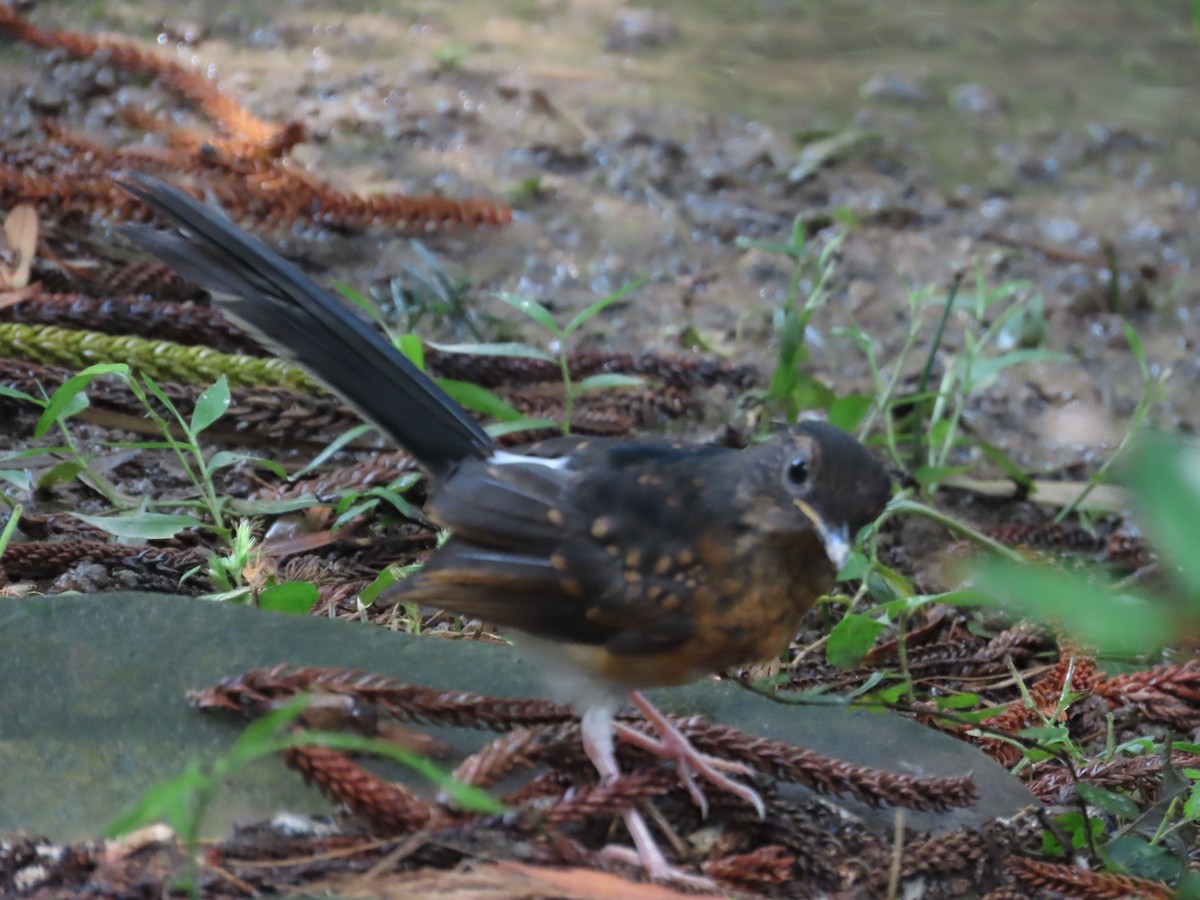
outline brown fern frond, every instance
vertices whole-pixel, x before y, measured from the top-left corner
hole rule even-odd
[[[1053,891],[1070,900],[1121,900],[1125,898],[1138,898],[1142,900],[1169,900],[1175,893],[1163,882],[1131,876],[1096,872],[1068,865],[1052,863],[1014,855],[1007,862],[1008,868],[1024,886],[1030,889]]]
[[[1189,730],[1200,725],[1200,661],[1193,659],[1183,663],[1159,666],[1146,670],[1118,675],[1101,680],[1095,687],[1095,692],[1101,696],[1114,708],[1129,706],[1135,707],[1143,720],[1161,723],[1182,730]]]
[[[36,28],[10,4],[0,4],[0,30],[20,40],[45,49],[60,50],[75,59],[86,59],[101,54],[117,69],[130,73],[147,75],[164,88],[199,108],[222,132],[259,147],[263,155],[280,155],[305,138],[305,126],[296,120],[280,126],[266,122],[249,112],[242,104],[223,93],[213,81],[201,73],[141,48],[127,40],[109,37],[102,38],[71,31],[49,31]]]
[[[887,805],[924,810],[942,810],[971,805],[978,795],[971,778],[958,776],[918,778],[836,760],[778,740],[753,736],[736,729],[710,722],[700,717],[672,718],[673,723],[703,752],[744,763],[781,780],[798,782],[820,793],[849,795],[874,806]]]
[[[329,798],[344,805],[354,814],[385,834],[402,834],[414,831],[430,823],[438,814],[436,807],[419,800],[400,786],[387,782],[367,771],[340,752],[327,747],[305,746],[289,749],[283,753],[284,762],[301,773],[306,783],[315,785]]]

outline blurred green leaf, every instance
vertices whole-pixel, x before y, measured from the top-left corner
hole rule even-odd
[[[595,302],[572,318],[562,331],[562,335],[571,335],[589,320],[639,287],[646,283],[646,279],[638,279],[626,285]]]
[[[791,407],[790,420],[794,420],[800,412],[811,410],[827,410],[836,398],[835,392],[819,379],[805,372],[798,372],[794,387],[791,395]]]
[[[500,292],[495,295],[505,303],[520,311],[556,336],[562,335],[553,316],[546,307],[530,298],[505,292]]]
[[[847,614],[831,631],[826,647],[827,661],[837,668],[852,668],[860,664],[886,626],[882,623],[865,616],[854,614]]]
[[[1125,474],[1126,480],[1135,493],[1151,543],[1172,565],[1165,566],[1163,571],[1178,578],[1194,603],[1200,604],[1200,556],[1196,551],[1196,537],[1200,532],[1200,448],[1159,433],[1149,432],[1143,435],[1132,456]]]
[[[76,460],[63,460],[41,474],[37,481],[37,490],[47,490],[60,483],[68,482],[76,478],[85,468],[81,462]]]
[[[559,361],[555,356],[530,345],[514,342],[476,343],[472,342],[449,344],[441,344],[430,342],[429,346],[444,352],[474,355],[537,359],[549,362],[558,365]]]
[[[993,445],[981,440],[977,440],[976,445],[986,458],[999,468],[1017,484],[1027,491],[1035,485],[1033,479],[1017,465],[1004,451]]]
[[[1089,830],[1093,840],[1099,842],[1103,834],[1104,822],[1097,818],[1085,818],[1081,813],[1073,811],[1054,817],[1055,822],[1065,835],[1069,837],[1073,849],[1080,849],[1089,846]],[[1043,834],[1043,850],[1046,855],[1055,856],[1064,856],[1068,849],[1062,847],[1051,829],[1044,829]]]
[[[575,384],[576,391],[580,393],[585,391],[628,388],[642,386],[645,382],[641,377],[615,373],[601,373],[584,378]]]
[[[23,392],[4,385],[0,385],[0,397],[5,397],[27,403],[29,403],[45,408],[46,401]]]
[[[244,516],[279,515],[310,508],[321,502],[311,495],[304,495],[280,500],[229,498],[227,505],[232,514]]]
[[[34,430],[35,439],[41,439],[56,422],[78,412],[87,407],[87,399],[80,393],[97,377],[108,374],[129,375],[129,366],[122,364],[98,364],[86,368],[63,383],[51,396],[44,409]]]
[[[1069,632],[1101,652],[1119,654],[1143,651],[1159,647],[1176,633],[1170,617],[1164,608],[1132,594],[1116,592],[1104,584],[1088,580],[1081,576],[1037,566],[989,557],[975,566],[975,582],[981,593],[992,598],[1015,614],[1050,623],[1060,623]]]
[[[216,382],[204,391],[197,400],[191,417],[190,426],[193,435],[198,435],[206,429],[222,416],[228,408],[230,403],[230,390],[225,376],[221,375]]]
[[[555,420],[544,418],[533,418],[523,417],[514,421],[493,423],[484,428],[490,437],[496,438],[519,432],[530,431],[559,430],[561,424]]]
[[[1144,838],[1129,833],[1114,838],[1103,846],[1102,854],[1109,869],[1124,874],[1161,881],[1173,882],[1180,876],[1182,868],[1181,862],[1167,846],[1152,844]]]
[[[365,605],[370,605],[383,590],[402,580],[414,571],[418,570],[422,567],[418,564],[406,566],[387,566],[379,573],[371,585],[360,592],[359,599]]]
[[[0,529],[0,555],[3,554],[16,530],[23,512],[23,506],[20,504],[15,504],[2,529]]]
[[[295,481],[318,468],[343,448],[374,428],[372,424],[364,423],[351,428],[341,434],[327,445],[305,466],[290,476],[290,480]]]
[[[421,340],[415,333],[405,333],[398,338],[397,345],[399,350],[421,371],[425,371],[424,347]]]
[[[95,516],[74,512],[69,514],[116,537],[146,540],[171,538],[189,528],[204,528],[204,522],[192,516],[146,512],[142,511],[114,516]]]
[[[1086,802],[1102,809],[1114,815],[1127,820],[1133,820],[1140,814],[1137,804],[1133,800],[1126,796],[1102,787],[1084,782],[1078,782],[1075,787],[1078,795]]]
[[[524,417],[522,413],[491,391],[470,382],[448,379],[438,379],[438,385],[454,400],[461,405],[489,417],[503,421],[517,421]]]
[[[829,423],[849,433],[854,433],[871,407],[873,400],[871,396],[860,394],[849,394],[844,396],[834,398],[828,407],[828,419]]]
[[[318,601],[318,591],[315,585],[307,582],[289,582],[270,586],[258,593],[258,606],[264,610],[297,614],[307,614]]]
[[[1142,382],[1147,383],[1153,380],[1142,342],[1132,325],[1126,321],[1122,323],[1126,339],[1129,345],[1131,353],[1138,365]]]
[[[1039,349],[1025,349],[1013,351],[994,357],[977,357],[972,360],[969,378],[964,384],[968,393],[983,391],[993,383],[1004,369],[1020,364],[1031,362],[1074,362],[1073,357],[1067,354]]]
[[[116,837],[143,826],[159,822],[166,822],[176,834],[187,834],[193,814],[194,801],[198,793],[210,789],[211,777],[204,774],[196,760],[191,760],[177,776],[146,789],[138,799],[115,817],[105,828],[106,837]]]
[[[270,459],[232,451],[219,451],[211,457],[208,463],[209,472],[214,473],[222,469],[241,462],[246,462],[260,468],[265,468],[277,477],[283,479],[288,478],[286,469],[277,462]]]
[[[27,471],[6,469],[0,469],[0,479],[9,483],[21,490],[33,490],[33,483],[31,475]]]
[[[981,702],[978,694],[970,693],[965,693],[946,696],[937,696],[933,698],[939,710],[957,710],[967,708],[972,708]]]

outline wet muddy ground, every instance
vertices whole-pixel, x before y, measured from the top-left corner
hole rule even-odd
[[[304,120],[311,134],[291,157],[342,189],[507,198],[516,214],[507,228],[420,235],[447,274],[470,283],[464,294],[484,337],[548,342],[493,295],[509,291],[542,301],[562,321],[631,280],[646,283],[584,329],[580,350],[698,354],[769,372],[778,348],[776,319],[791,277],[788,261],[738,240],[786,240],[798,215],[815,251],[840,240],[830,302],[810,322],[808,368],[839,393],[872,390],[866,358],[841,329],[857,323],[885,366],[903,345],[914,292],[938,300],[963,273],[962,295],[1021,282],[1012,295],[1031,309],[1028,342],[1071,357],[1011,368],[968,404],[964,424],[972,437],[1003,448],[1022,469],[1051,478],[1085,479],[1118,446],[1143,391],[1125,328],[1138,332],[1154,375],[1171,374],[1151,419],[1191,432],[1196,428],[1200,282],[1192,262],[1200,251],[1200,126],[1193,114],[1200,67],[1196,34],[1180,4],[1163,2],[840,2],[670,2],[639,7],[595,0],[314,3],[41,3],[32,13],[39,27],[120,34],[212,71],[222,88],[269,121]],[[75,60],[0,38],[0,135],[6,143],[38,141],[38,119],[48,116],[110,143],[137,140],[123,113],[145,107],[189,125],[200,120],[157,85],[113,71],[103,57]],[[388,301],[410,266],[429,269],[408,235],[381,230],[347,236],[302,224],[272,236],[309,267]],[[105,466],[128,495],[183,496],[191,486],[167,455],[104,453]],[[692,419],[640,415],[639,426],[708,437],[746,414],[734,404],[744,382],[719,378]],[[345,570],[335,557],[321,575],[348,588],[324,602],[344,605],[401,546],[426,550],[430,537],[395,533]],[[42,589],[171,588],[178,578],[84,563]],[[942,531],[918,523],[903,526],[896,558],[933,584],[923,562],[947,542]],[[29,497],[33,513],[108,509],[90,490],[65,482]],[[1029,506],[978,503],[968,516],[987,525],[1037,517]],[[237,438],[294,466],[322,444]],[[427,340],[474,340],[462,321],[426,316],[416,329]],[[258,475],[238,469],[221,476],[220,490],[241,497],[262,488]],[[128,436],[109,423],[76,426],[83,447]],[[7,449],[27,448],[32,418],[26,410],[0,442]],[[984,476],[998,472],[969,443],[953,460]],[[963,344],[963,321],[952,317],[940,365]],[[939,305],[920,309],[931,337]],[[913,376],[926,358],[918,351],[905,371]]]
[[[850,316],[878,342],[880,360],[895,353],[909,287],[945,288],[956,271],[980,272],[991,287],[1020,278],[1044,299],[1048,346],[1074,355],[1075,363],[1026,367],[998,381],[969,423],[1033,470],[1088,460],[1119,437],[1140,389],[1121,323],[1134,324],[1153,363],[1173,370],[1161,416],[1189,428],[1198,371],[1195,351],[1197,167],[1195,34],[1174,3],[988,4],[757,3],[735,16],[721,4],[677,3],[653,8],[548,1],[499,4],[270,4],[270,11],[223,4],[65,4],[40,11],[42,25],[83,23],[156,40],[183,60],[213,67],[223,85],[268,119],[303,118],[315,135],[295,155],[341,187],[512,196],[519,210],[515,225],[498,233],[432,240],[448,271],[471,279],[471,301],[482,314],[506,315],[491,291],[521,292],[566,315],[635,278],[649,280],[586,338],[611,348],[720,349],[735,358],[770,365],[771,317],[786,293],[787,261],[736,247],[737,237],[781,238],[799,213],[812,223],[818,245],[846,223],[835,302],[816,316],[810,336],[817,369],[838,388],[864,387],[863,356],[829,333]],[[155,90],[119,83],[96,62],[63,62],[49,70],[33,50],[13,48],[4,55],[11,101],[4,125],[11,135],[39,113],[79,111],[83,125],[108,130],[122,104],[170,104]],[[350,241],[318,234],[315,247],[294,236],[296,249],[354,285],[379,288],[413,256],[404,239],[383,235]]]

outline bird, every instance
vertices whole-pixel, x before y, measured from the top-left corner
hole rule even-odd
[[[303,368],[410,453],[431,479],[425,514],[450,535],[417,573],[390,586],[378,602],[418,602],[482,620],[516,635],[516,643],[545,668],[549,681],[579,714],[583,748],[604,781],[621,776],[613,746],[616,737],[674,762],[677,776],[703,814],[708,810],[700,780],[734,795],[766,817],[760,794],[738,777],[750,774],[746,766],[700,753],[642,691],[681,684],[782,654],[815,600],[831,588],[859,530],[880,516],[892,492],[889,473],[856,438],[823,421],[799,421],[744,449],[653,439],[558,439],[528,453],[500,449],[472,416],[364,320],[303,272],[209,204],[154,176],[132,172],[118,183],[172,226],[124,225],[126,238],[210,292],[226,315],[273,353]],[[712,887],[710,882],[668,862],[638,807],[622,812],[634,848],[609,846],[608,855],[641,867],[652,879]],[[645,717],[655,737],[616,718],[627,699]]]

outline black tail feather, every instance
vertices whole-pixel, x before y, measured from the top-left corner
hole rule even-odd
[[[227,314],[273,353],[302,367],[386,432],[425,466],[438,472],[467,457],[486,457],[495,446],[475,420],[403,355],[360,318],[296,267],[233,223],[217,209],[156,178],[136,172],[120,185],[182,230],[161,231],[147,226],[129,226],[121,230],[133,243],[168,263],[184,277],[211,290]]]

